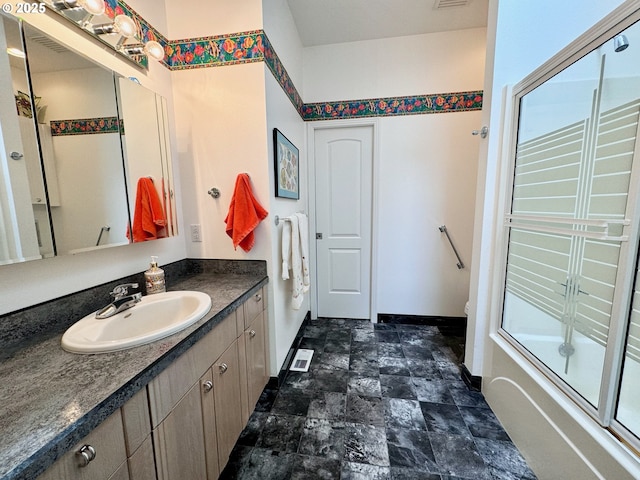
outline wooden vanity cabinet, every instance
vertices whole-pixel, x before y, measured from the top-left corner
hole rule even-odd
[[[156,471],[150,425],[147,391],[143,388],[121,408],[114,413],[42,474],[37,480],[103,480],[156,480]],[[93,455],[89,447],[94,449],[95,455],[85,466],[81,452],[84,447],[89,458]]]
[[[232,449],[244,426],[241,405],[241,375],[236,327],[237,317],[235,311],[148,384],[156,459],[159,480],[198,479],[216,479],[226,464]]]
[[[263,288],[244,303],[242,309],[238,309],[238,321],[237,325],[239,337],[239,342],[242,377],[242,395],[243,423],[247,422],[269,378],[268,333],[265,298]]]
[[[125,404],[40,476],[37,480],[216,480],[225,466],[232,450],[269,377],[268,338],[264,293],[262,289],[179,357]],[[91,445],[97,453],[85,468],[79,466],[81,456],[77,452],[85,445]]]
[[[37,480],[128,480],[129,478],[121,411],[117,410],[102,423],[79,442],[70,450],[60,458],[40,476]],[[85,461],[80,451],[84,451],[87,461]]]

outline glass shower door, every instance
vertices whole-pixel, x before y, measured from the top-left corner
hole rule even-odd
[[[596,409],[599,405],[611,323],[617,300],[616,286],[621,261],[628,261],[622,247],[628,243],[623,231],[630,215],[628,201],[640,106],[639,95],[630,88],[620,89],[621,83],[611,73],[609,54],[605,44],[521,97],[511,205],[505,224],[509,229],[502,329]]]
[[[636,437],[640,438],[640,380],[640,336],[640,272],[637,271],[629,324],[625,349],[624,360],[616,414],[616,420],[623,424],[625,428],[634,433]]]

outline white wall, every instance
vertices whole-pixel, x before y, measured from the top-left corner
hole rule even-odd
[[[272,375],[277,373],[284,360],[306,314],[310,310],[308,293],[299,310],[292,310],[291,305],[292,280],[282,281],[281,259],[282,223],[277,227],[273,220],[275,214],[284,217],[300,211],[308,213],[308,171],[306,159],[306,148],[305,125],[293,105],[265,64],[266,107],[268,144],[269,186],[271,201],[271,213],[267,223],[272,231],[272,248],[269,266],[270,283],[272,295],[270,303],[272,316],[270,318],[272,357]],[[263,0],[264,29],[273,47],[296,87],[302,88],[302,65],[303,49],[286,0]],[[299,150],[300,168],[300,200],[275,198],[273,139],[272,133],[274,128],[278,128]]]
[[[490,12],[497,12],[497,17],[489,20],[489,44],[495,43],[494,66],[484,91],[490,91],[489,135],[479,163],[478,198],[474,238],[474,252],[479,253],[473,258],[470,321],[466,345],[472,347],[467,352],[465,363],[474,375],[483,375],[483,391],[486,398],[540,480],[563,478],[600,479],[630,479],[639,477],[638,460],[606,431],[600,427],[509,346],[491,333],[497,330],[499,322],[497,305],[501,287],[493,280],[497,273],[493,266],[500,268],[495,235],[501,228],[496,212],[504,186],[499,173],[504,169],[503,143],[509,131],[500,124],[505,102],[502,92],[505,87],[517,83],[619,5],[622,1],[612,0],[585,3],[580,0],[521,2],[491,0]]]
[[[377,217],[378,227],[378,312],[423,315],[463,316],[469,288],[469,270],[472,240],[478,140],[469,133],[478,127],[480,120],[480,111],[437,115],[427,115],[387,118],[380,119],[380,167],[377,187],[378,205]],[[445,224],[466,268],[459,270],[456,265],[457,260],[445,236],[437,228]]]
[[[147,270],[150,255],[158,255],[162,264],[179,260],[187,257],[183,237],[174,237],[169,239],[165,239],[75,255],[69,255],[12,265],[4,266],[0,278],[0,315],[68,294],[124,276]],[[121,60],[105,47],[96,42],[86,41],[84,36],[75,32],[66,21],[51,13],[24,15],[25,20],[53,36],[69,47],[86,55],[126,76],[136,76],[145,85],[166,97],[172,109],[170,74],[165,68],[157,64],[152,64],[148,72],[141,71],[125,61]],[[182,218],[181,205],[179,201],[177,210],[178,216]],[[129,4],[136,10],[138,1],[132,0]],[[178,200],[181,194],[178,186],[177,192]],[[171,124],[171,132],[176,129]],[[105,292],[105,302],[109,293]],[[176,154],[174,143],[174,159]]]
[[[261,0],[238,0],[230,1],[212,0],[208,1],[196,0],[165,0],[167,24],[167,30],[160,30],[171,40],[175,40],[215,35],[236,33],[254,30],[262,28],[262,15]],[[138,0],[149,5],[156,3],[152,0]]]
[[[307,193],[302,187],[300,201],[275,199],[272,130],[277,127],[298,147],[303,159],[305,142],[303,121],[264,63],[252,63],[240,65],[179,71],[172,73],[176,106],[177,140],[185,203],[183,229],[188,234],[189,224],[202,225],[202,243],[193,243],[187,238],[188,256],[199,258],[255,259],[266,260],[270,282],[267,287],[271,352],[271,375],[277,375],[309,307],[308,298],[299,311],[292,310],[290,304],[291,283],[280,280],[281,257],[280,253],[281,227],[276,227],[273,221],[275,215],[286,216],[294,212],[307,210]],[[237,173],[249,173],[256,198],[269,212],[269,216],[255,229],[256,245],[249,253],[233,249],[231,239],[226,235],[224,219],[227,215]],[[264,29],[294,82],[302,78],[302,48],[285,0],[266,0],[264,4]],[[256,3],[249,2],[245,9],[234,6],[235,14],[227,18],[224,24],[210,22],[205,10],[199,20],[175,18],[170,12],[175,8],[184,9],[184,2],[169,3],[168,11],[170,39],[186,38],[261,29],[262,13],[255,13]],[[215,200],[206,193],[212,186],[221,189],[221,197]],[[301,185],[306,185],[306,164],[301,164]]]
[[[478,138],[471,135],[471,131],[480,127],[481,112],[453,113],[380,118],[379,124],[377,180],[374,187],[378,208],[374,213],[377,230],[377,307],[379,313],[426,315],[463,316],[465,303],[468,299],[469,269],[458,270],[453,252],[437,227],[446,224],[464,262],[469,266],[471,259]],[[304,52],[304,102],[359,99],[481,90],[483,85],[485,28],[306,48]]]
[[[477,28],[455,31],[330,45],[304,48],[304,101],[308,103],[397,96],[457,92],[481,89],[484,70],[486,28]]]

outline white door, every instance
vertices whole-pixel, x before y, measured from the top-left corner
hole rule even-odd
[[[317,281],[318,317],[331,317],[369,319],[371,298],[371,240],[372,216],[373,126],[368,126],[316,129],[314,137],[316,196],[316,227],[317,237],[316,241],[317,253]]]

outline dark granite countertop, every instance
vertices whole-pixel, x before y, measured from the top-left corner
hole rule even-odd
[[[209,294],[212,299],[211,310],[200,321],[179,333],[144,346],[107,354],[83,355],[67,353],[60,346],[62,331],[28,342],[25,347],[0,360],[0,480],[33,479],[141,389],[152,379],[233,311],[268,281],[267,276],[259,274],[216,273],[200,273],[175,281],[168,290],[197,290]]]

